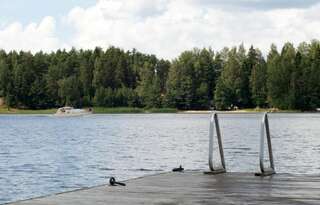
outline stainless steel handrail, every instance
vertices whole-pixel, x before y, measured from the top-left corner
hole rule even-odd
[[[270,131],[269,126],[268,113],[264,113],[261,124],[260,137],[260,152],[259,156],[260,170],[261,171],[260,173],[256,173],[257,176],[268,176],[274,174],[275,174],[275,170],[273,158],[273,153],[272,148]],[[265,168],[264,165],[264,148],[265,144],[264,140],[265,136],[265,132],[266,134],[268,147],[268,151],[269,157],[270,166],[269,168]]]
[[[207,174],[215,174],[224,173],[226,172],[226,168],[225,164],[223,147],[222,143],[221,134],[219,123],[218,116],[216,112],[214,112],[211,117],[210,123],[209,136],[209,165],[210,171],[208,172],[204,172]],[[220,158],[221,166],[216,168],[214,166],[213,159],[213,155],[214,133],[214,129],[215,131],[218,143]]]
[[[210,122],[209,137],[209,165],[210,171],[204,173],[209,174],[218,174],[226,172],[226,167],[224,158],[224,154],[221,134],[218,116],[218,112],[213,112],[211,116]],[[267,176],[275,174],[275,170],[273,158],[273,154],[271,140],[270,130],[269,126],[268,113],[264,113],[262,119],[261,123],[260,138],[260,151],[259,155],[260,169],[261,172],[254,174],[257,176]],[[217,167],[214,167],[213,159],[213,155],[214,147],[213,149],[214,141],[214,137],[216,133],[218,145],[221,165]],[[268,150],[270,166],[271,167],[265,168],[264,163],[264,156],[265,136],[267,137]]]

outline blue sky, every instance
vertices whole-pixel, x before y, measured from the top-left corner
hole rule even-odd
[[[0,0],[0,20],[2,24],[9,23],[14,21],[18,21],[24,24],[31,22],[40,21],[43,17],[48,16],[53,16],[58,18],[66,14],[74,7],[78,6],[83,7],[87,7],[95,4],[96,0]]]
[[[196,47],[211,47],[215,50],[219,50],[226,46],[236,46],[242,43],[247,47],[252,44],[259,48],[265,53],[269,50],[270,44],[274,43],[280,47],[286,42],[291,42],[297,45],[301,42],[320,38],[320,0],[0,0],[0,49],[11,50],[25,50],[36,52],[41,50],[48,52],[63,48],[70,49],[71,47],[91,49],[97,46],[105,48],[112,45],[126,49],[131,49],[135,48],[143,52],[152,53],[165,58],[175,58],[182,51]]]

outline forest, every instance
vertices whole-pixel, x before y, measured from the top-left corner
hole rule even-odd
[[[180,110],[205,110],[209,109],[228,110],[248,108],[270,108],[304,110],[314,110],[320,107],[320,41],[314,40],[309,43],[303,42],[297,48],[291,43],[287,43],[279,50],[275,45],[271,45],[269,52],[263,54],[259,49],[252,46],[247,50],[241,45],[237,47],[225,48],[219,51],[214,51],[210,48],[196,49],[183,52],[175,59],[171,60],[160,59],[153,55],[145,54],[135,50],[127,51],[114,47],[103,49],[98,47],[93,50],[58,50],[51,53],[14,51],[8,52],[0,49],[0,94],[8,107],[32,109],[41,109],[61,107],[66,105],[77,107],[130,107],[153,108],[176,108]]]

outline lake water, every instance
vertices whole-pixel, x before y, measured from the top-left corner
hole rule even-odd
[[[129,115],[96,115],[81,117],[60,118],[48,116],[0,116],[0,204],[7,202],[103,184],[108,183],[108,177],[113,176],[121,180],[167,171],[182,164],[188,170],[207,170],[209,114],[131,114]],[[320,114],[270,114],[270,121],[275,165],[277,173],[310,174],[320,174]],[[258,154],[261,114],[220,114],[220,121],[225,151],[226,164],[228,171],[234,171],[253,172],[258,171],[259,165]]]

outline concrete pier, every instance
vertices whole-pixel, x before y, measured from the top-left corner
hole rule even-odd
[[[227,173],[215,175],[206,175],[201,172],[184,172],[180,173],[167,173],[139,178],[126,181],[126,186],[112,186],[106,185],[64,193],[28,200],[12,203],[12,205],[91,205],[122,204],[126,205],[145,204],[157,204],[161,205],[178,204],[291,204],[320,204],[320,176],[303,176],[284,174],[278,174],[266,177],[262,177],[256,176],[252,173]]]

